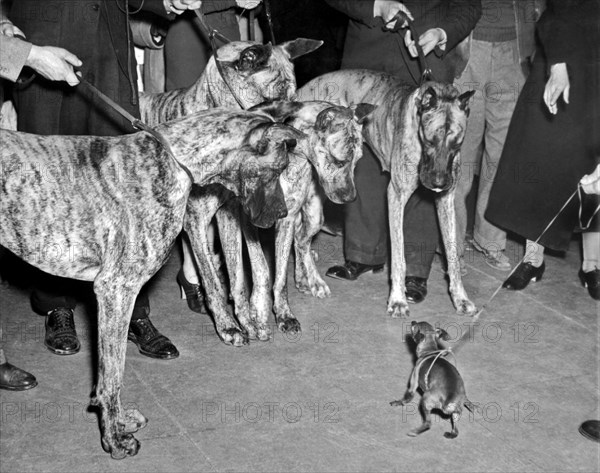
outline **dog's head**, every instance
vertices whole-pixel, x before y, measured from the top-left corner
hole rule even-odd
[[[240,158],[240,192],[239,196],[243,208],[250,218],[251,222],[258,227],[267,228],[273,225],[277,219],[287,217],[287,210],[284,195],[279,182],[279,177],[288,164],[288,154],[305,135],[292,127],[277,123],[264,123],[251,130],[247,136],[243,147],[241,151],[244,155]]]
[[[275,102],[262,104],[251,109],[266,113],[275,119],[300,129],[308,135],[307,145],[302,150],[313,166],[327,197],[335,203],[344,203],[352,200],[357,196],[354,181],[354,169],[358,160],[362,155],[362,125],[375,107],[369,104],[360,104],[352,108],[337,106],[326,102],[314,101],[312,102]]]
[[[420,88],[416,103],[418,122],[418,134],[420,143],[422,147],[422,154],[419,166],[419,177],[422,184],[427,188],[436,192],[441,192],[449,189],[455,184],[460,164],[460,150],[464,137],[469,112],[468,103],[475,91],[469,91],[460,95],[455,87],[434,82],[427,82]]]
[[[246,41],[231,42],[218,49],[218,59],[226,77],[228,85],[224,84],[212,58],[207,68],[210,74],[209,81],[214,83],[208,87],[220,91],[212,93],[214,106],[239,106],[231,94],[230,87],[245,109],[268,100],[289,100],[296,96],[296,82],[292,60],[313,51],[322,45],[322,41],[301,38],[275,46]]]
[[[428,353],[440,349],[439,339],[445,341],[449,340],[449,334],[444,330],[439,328],[435,328],[426,322],[420,322],[412,321],[411,326],[411,331],[412,337],[416,345],[416,353],[418,358]]]

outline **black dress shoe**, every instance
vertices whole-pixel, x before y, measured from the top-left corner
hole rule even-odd
[[[321,227],[320,231],[333,236],[343,236],[343,226],[341,222],[335,221],[325,221]]]
[[[580,270],[579,275],[583,285],[587,288],[589,293],[592,298],[596,300],[600,300],[600,269],[596,269],[591,271],[587,272]]]
[[[406,276],[405,281],[405,292],[408,302],[416,304],[422,302],[425,298],[427,294],[427,280],[428,279],[414,276]]]
[[[35,387],[37,384],[36,378],[31,374],[14,366],[7,362],[0,365],[0,389],[19,391],[27,390]]]
[[[584,436],[589,439],[600,443],[600,420],[589,420],[584,422],[583,422],[579,428],[579,432]]]
[[[208,312],[203,294],[201,285],[199,284],[190,283],[186,278],[181,268],[177,276],[177,281],[180,287],[182,299],[186,299],[189,309],[197,313],[208,314]]]
[[[46,331],[44,344],[52,352],[59,355],[71,355],[79,352],[80,348],[80,343],[77,336],[73,316],[73,310],[69,308],[59,307],[50,312],[46,318],[45,325]]]
[[[376,265],[368,265],[346,260],[346,262],[342,265],[333,266],[327,270],[326,275],[333,278],[338,279],[352,281],[356,280],[361,274],[371,271],[375,273],[383,272],[384,264]]]
[[[159,333],[148,317],[131,320],[128,333],[128,340],[136,344],[141,354],[150,357],[160,359],[173,359],[178,357],[179,353],[177,349],[167,337]]]
[[[530,262],[524,262],[517,267],[514,273],[505,280],[502,287],[512,290],[522,290],[532,281],[541,281],[545,268],[545,263],[544,261],[540,267],[534,267]]]

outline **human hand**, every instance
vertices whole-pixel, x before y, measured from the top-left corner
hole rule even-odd
[[[440,28],[434,28],[428,30],[419,37],[418,43],[421,47],[425,56],[427,56],[437,46],[444,48],[447,40],[447,36],[444,30]],[[405,35],[404,42],[411,56],[415,58],[418,57],[418,52],[410,30],[408,30]]]
[[[8,19],[5,18],[0,21],[0,35],[11,37],[18,36],[25,38],[25,34]]]
[[[562,93],[564,102],[567,104],[569,103],[570,83],[566,63],[559,63],[551,66],[550,77],[547,82],[544,90],[543,99],[550,113],[554,115],[557,113],[557,102]]]
[[[583,176],[580,182],[582,186],[582,188],[586,194],[595,194],[600,195],[600,165],[599,163],[595,170],[591,173],[587,175]]]
[[[72,86],[79,84],[79,80],[74,71],[73,66],[80,67],[82,63],[77,56],[62,48],[47,46],[39,46],[33,45],[27,59],[25,65],[30,67],[47,79],[55,81],[65,81]]]
[[[373,17],[381,17],[385,23],[385,27],[390,30],[394,29],[397,21],[394,18],[399,12],[403,12],[413,22],[414,18],[406,6],[402,3],[396,0],[375,0],[374,4],[373,13]],[[402,26],[403,27],[407,26],[406,20]]]
[[[262,1],[263,0],[236,0],[236,3],[239,8],[250,10],[256,8]]]
[[[200,8],[202,3],[200,0],[163,0],[164,5],[167,12],[171,12],[178,15],[182,14],[185,10],[196,10]]]

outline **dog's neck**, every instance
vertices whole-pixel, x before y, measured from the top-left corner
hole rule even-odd
[[[420,342],[416,350],[417,358],[421,359],[436,353],[444,349],[440,347],[439,348],[438,344],[433,336],[431,336]]]

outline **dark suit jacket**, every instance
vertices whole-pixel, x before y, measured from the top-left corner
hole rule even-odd
[[[25,34],[30,42],[39,45],[47,45],[63,47],[78,56],[84,62],[81,71],[84,77],[135,116],[140,116],[137,104],[137,76],[133,45],[128,42],[128,23],[124,8],[125,0],[14,0],[9,17]],[[17,91],[15,97],[18,114],[18,129],[23,131],[41,134],[75,134],[114,135],[133,131],[131,125],[114,112],[108,111],[103,103],[92,105],[82,92],[80,86],[72,88],[65,84],[48,81],[38,76],[33,82]],[[130,11],[135,11],[142,5],[143,9],[168,18],[162,0],[129,0]]]
[[[347,14],[350,18],[341,69],[363,68],[391,73],[408,82],[417,83],[421,75],[417,59],[410,58],[403,42],[404,30],[398,33],[382,30],[383,22],[381,18],[373,18],[373,10],[374,0],[326,0],[329,5]],[[452,83],[455,76],[459,74],[455,58],[455,48],[473,29],[481,15],[481,0],[405,0],[404,5],[413,13],[415,29],[421,34],[431,28],[438,27],[444,29],[448,37],[445,51],[437,50],[426,57],[436,80]]]

